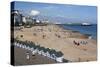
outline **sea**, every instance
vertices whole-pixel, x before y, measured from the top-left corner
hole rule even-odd
[[[97,40],[97,24],[93,24],[89,26],[76,25],[71,25],[61,24],[59,25],[65,29],[67,29],[80,32],[82,34],[86,34],[92,37],[92,38]]]

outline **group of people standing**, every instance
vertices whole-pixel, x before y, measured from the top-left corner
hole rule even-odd
[[[80,46],[78,45],[87,45],[89,43],[86,41],[74,41],[76,40],[73,41],[74,45]]]

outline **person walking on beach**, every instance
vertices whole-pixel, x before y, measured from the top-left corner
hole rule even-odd
[[[26,52],[26,59],[29,60],[30,59],[29,52]]]

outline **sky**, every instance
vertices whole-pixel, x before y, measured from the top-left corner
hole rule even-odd
[[[44,3],[30,2],[17,2],[19,1],[15,2],[15,7],[14,5],[16,11],[17,10],[21,10],[19,11],[23,13],[23,15],[28,15],[37,16],[35,15],[40,16],[44,16],[50,18],[51,18],[51,17],[55,19],[52,19],[56,21],[56,19],[63,18],[66,20],[61,19],[63,20],[60,20],[60,23],[62,21],[62,23],[68,23],[63,21],[65,21],[74,22],[72,23],[79,22],[81,23],[82,22],[97,23],[97,7],[95,6],[88,6],[84,5],[86,6],[81,5],[77,5],[65,4],[56,4]],[[59,23],[59,20],[58,21]]]

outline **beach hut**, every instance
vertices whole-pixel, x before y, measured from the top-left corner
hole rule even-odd
[[[35,45],[36,54],[37,53],[38,53],[40,46],[41,45]]]
[[[41,55],[43,50],[42,49],[42,48],[39,44],[38,47],[38,54]]]
[[[45,48],[43,50],[43,56],[47,56],[48,50],[49,49]]]
[[[22,40],[21,44],[21,48],[25,49],[24,48],[24,42]]]
[[[31,46],[30,51],[34,51],[34,48],[32,47]]]
[[[36,46],[32,45],[31,52],[32,52],[32,56],[34,56],[36,54],[35,49],[34,47]]]
[[[16,46],[17,46],[17,42],[15,40],[13,45]]]
[[[22,48],[25,49],[26,49],[26,44],[24,40],[22,43]]]
[[[35,51],[36,47],[35,43],[32,43],[32,47]]]
[[[20,45],[19,40],[17,40],[16,45],[18,48]]]
[[[36,49],[32,51],[32,55],[38,54],[37,53],[37,49]]]
[[[18,40],[17,46],[20,47],[22,46],[20,44],[22,43]]]
[[[39,46],[38,45],[34,45],[34,50],[32,52],[33,55],[37,53],[38,53],[38,48]]]
[[[25,46],[24,42],[22,48],[25,49],[26,48],[26,44]]]
[[[49,53],[50,53],[50,58],[55,60],[56,56],[55,57],[56,51],[53,49],[51,49]]]
[[[45,51],[44,53],[45,49],[44,47],[41,47],[41,55],[45,56]]]
[[[29,40],[28,45],[31,49],[32,45],[32,44]]]
[[[23,45],[23,47],[21,48],[27,49],[27,44],[24,40]]]
[[[27,42],[26,46],[26,50],[30,50],[29,44]]]
[[[23,41],[20,41],[20,48],[23,48]]]
[[[56,54],[56,61],[59,62],[63,62],[64,56],[63,58],[63,53],[60,51],[59,50]]]
[[[33,57],[36,53],[36,46],[33,42],[32,46],[33,50],[32,53]]]
[[[46,48],[46,56],[50,58],[50,52],[49,54],[50,50],[49,48]]]
[[[27,46],[27,50],[31,50],[32,46],[32,45],[28,43]]]
[[[16,42],[14,42],[14,46],[18,47],[18,43]]]

